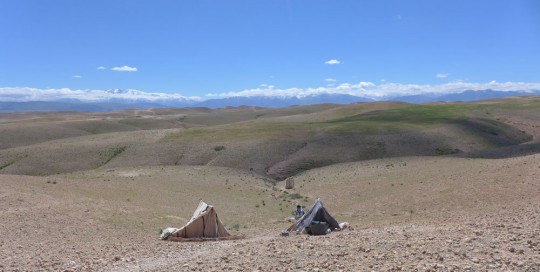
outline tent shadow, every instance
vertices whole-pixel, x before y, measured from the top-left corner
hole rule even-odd
[[[168,237],[167,241],[180,242],[205,242],[216,241],[220,241],[237,240],[244,239],[247,237],[244,235],[229,235],[231,236],[221,237],[212,238],[204,237],[184,238],[180,237],[171,237],[173,236]]]

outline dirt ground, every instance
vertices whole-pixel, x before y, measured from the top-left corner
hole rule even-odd
[[[161,241],[157,231],[151,232],[144,228],[126,227],[99,219],[98,213],[111,204],[96,198],[69,197],[61,198],[51,196],[32,184],[45,184],[47,177],[9,176],[0,176],[2,183],[0,190],[0,235],[0,271],[352,271],[540,271],[540,197],[525,198],[500,208],[485,208],[478,211],[454,212],[432,218],[412,219],[390,222],[353,223],[350,229],[323,236],[291,235],[287,237],[280,237],[283,225],[240,231],[246,238],[237,240],[197,242],[181,242]]]

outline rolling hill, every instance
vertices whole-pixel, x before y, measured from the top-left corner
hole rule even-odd
[[[256,174],[278,180],[282,180],[310,169],[339,163],[392,157],[449,155],[468,157],[502,157],[536,153],[539,148],[536,140],[540,134],[537,122],[540,112],[540,99],[535,96],[462,103],[409,104],[401,102],[377,102],[342,105],[332,104],[321,104],[281,108],[231,107],[219,109],[191,108],[134,110],[106,113],[86,113],[14,114],[2,115],[0,122],[0,173],[11,174],[44,175],[94,169],[156,165],[203,165],[227,167],[252,171]]]

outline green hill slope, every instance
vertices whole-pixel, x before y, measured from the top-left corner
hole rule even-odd
[[[229,108],[213,110],[203,108],[187,109],[155,109],[94,114],[64,114],[41,116],[25,119],[2,116],[0,123],[2,146],[0,152],[0,173],[13,174],[45,175],[91,169],[156,165],[208,165],[250,170],[257,174],[280,180],[307,170],[337,163],[392,157],[453,155],[462,156],[504,157],[506,152],[512,156],[535,153],[535,140],[540,134],[540,98],[526,97],[468,103],[439,103],[419,105],[393,102],[361,103],[346,105],[330,105],[295,106],[283,109],[269,109],[249,107]]]

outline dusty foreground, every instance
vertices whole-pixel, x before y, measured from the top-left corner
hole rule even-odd
[[[173,269],[199,271],[220,271],[224,270],[241,271],[468,271],[540,271],[540,248],[538,244],[540,235],[538,220],[539,212],[530,210],[519,215],[495,217],[488,216],[475,218],[457,218],[451,222],[438,224],[426,223],[409,223],[373,228],[358,229],[333,233],[327,236],[315,236],[295,235],[291,237],[256,237],[245,240],[220,243],[178,245],[186,252],[171,253],[170,257],[176,259],[173,264],[165,262],[161,269]],[[176,244],[168,248],[177,248]]]
[[[540,271],[540,198],[526,199],[498,209],[482,209],[481,213],[471,212],[467,214],[449,214],[447,219],[416,220],[406,219],[391,223],[352,224],[352,229],[323,236],[292,235],[288,237],[280,237],[281,226],[277,226],[272,229],[252,229],[244,231],[246,238],[238,240],[205,242],[171,242],[158,240],[158,233],[136,228],[125,229],[117,225],[93,219],[93,213],[105,204],[98,201],[86,200],[69,200],[64,203],[55,198],[29,191],[25,193],[13,189],[16,183],[6,182],[0,191],[1,216],[0,233],[0,271],[245,271]],[[40,178],[23,177],[31,182]]]

